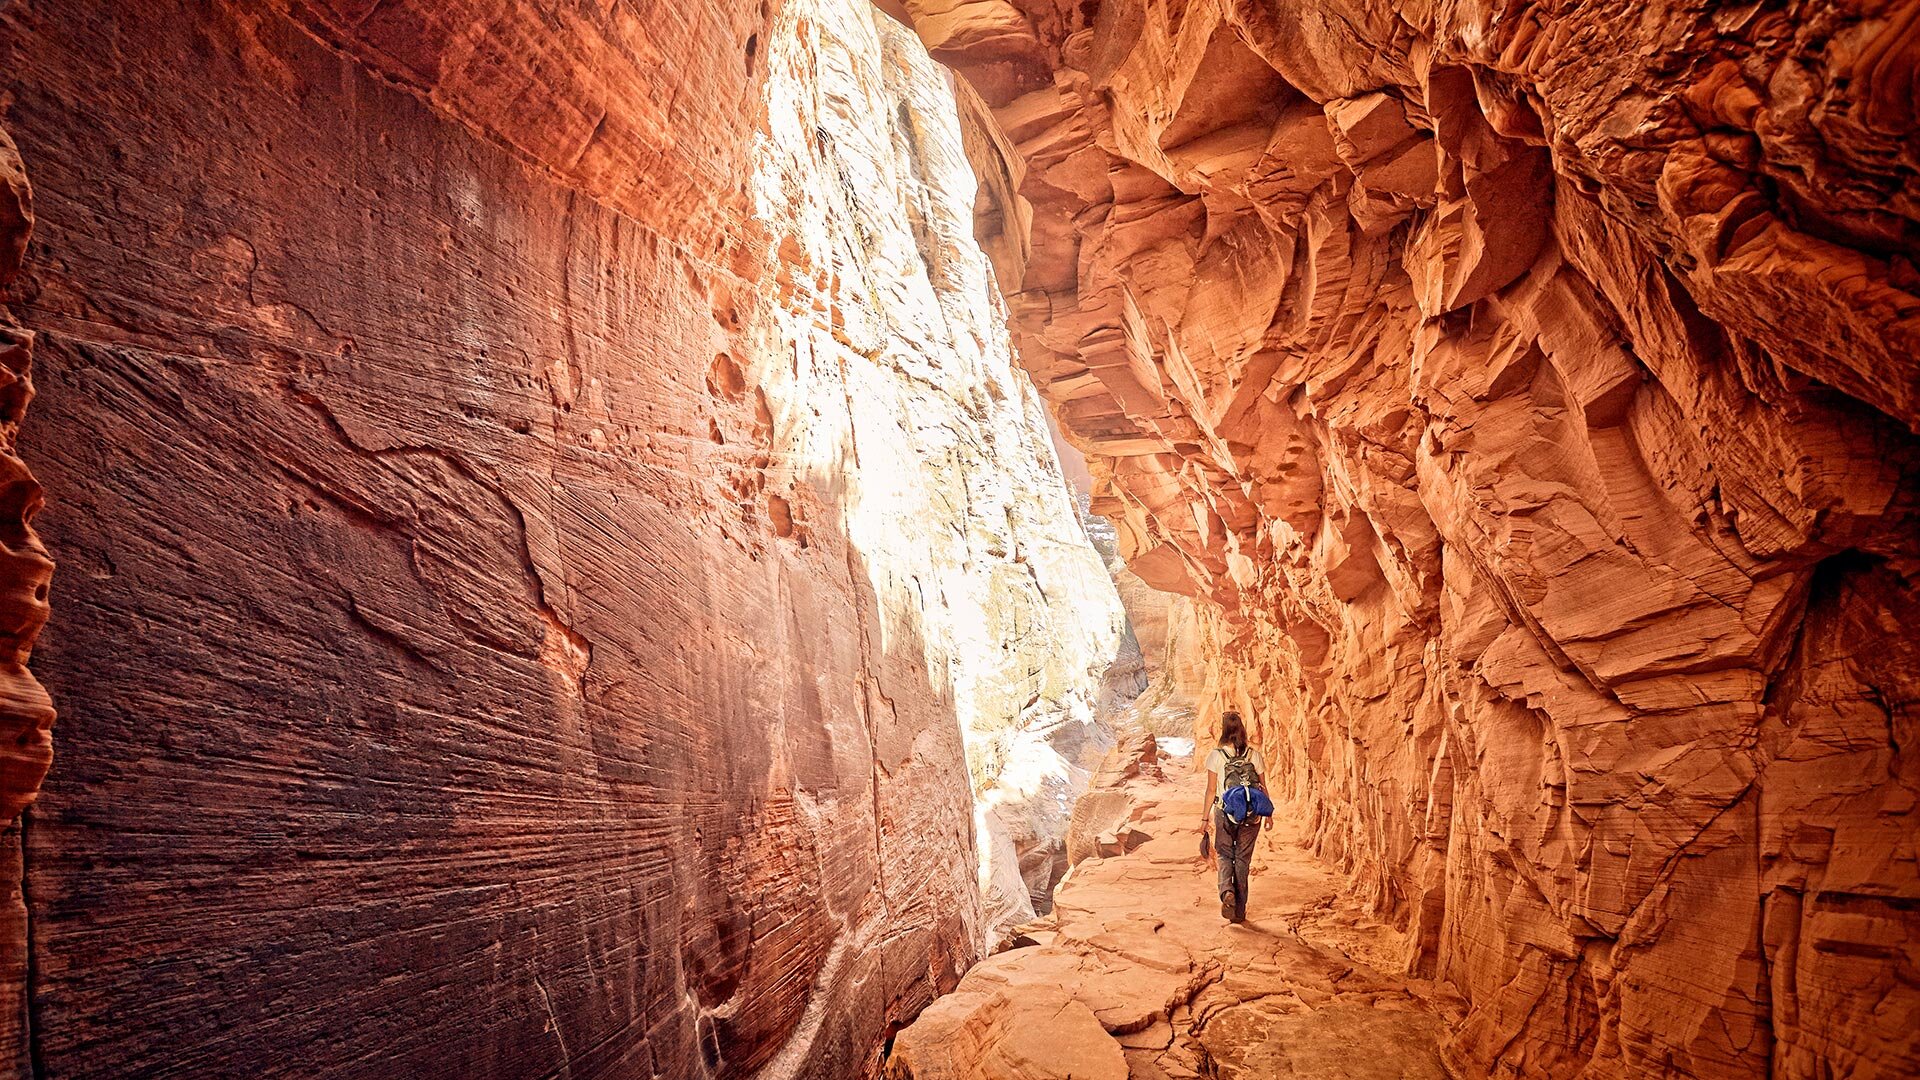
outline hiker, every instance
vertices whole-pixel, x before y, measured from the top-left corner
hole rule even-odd
[[[1245,726],[1236,710],[1223,713],[1219,745],[1209,753],[1203,765],[1209,774],[1206,800],[1203,805],[1202,854],[1217,865],[1222,917],[1235,924],[1243,923],[1246,915],[1251,857],[1263,818],[1271,815],[1273,808],[1264,788],[1264,761],[1259,751],[1248,747]],[[1212,853],[1208,849],[1209,833],[1212,838]]]

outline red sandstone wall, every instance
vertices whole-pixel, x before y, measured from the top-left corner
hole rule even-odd
[[[931,684],[912,624],[882,613],[860,553],[838,533],[832,486],[792,491],[783,521],[762,489],[768,402],[740,382],[758,358],[727,353],[760,318],[762,259],[741,199],[769,11],[721,5],[158,4],[14,2],[0,14],[10,129],[33,177],[41,225],[11,313],[38,332],[35,367],[45,392],[21,435],[55,498],[42,524],[61,561],[56,623],[35,663],[62,708],[60,763],[21,830],[32,949],[31,1057],[45,1076],[747,1076],[847,1077],[871,1068],[886,1029],[954,980],[978,942],[965,766],[950,700]],[[0,441],[10,447],[20,394],[10,391]],[[17,523],[35,503],[24,480],[10,502]],[[25,1033],[7,1026],[7,1054],[26,1058]],[[9,768],[6,807],[30,784]]]
[[[974,155],[988,186],[977,224],[1008,297],[1024,360],[1090,464],[1133,570],[1153,585],[1202,599],[1218,701],[1248,709],[1292,806],[1383,912],[1413,932],[1412,966],[1453,980],[1473,1007],[1449,1052],[1463,1075],[1556,1077],[1909,1075],[1920,1071],[1916,825],[1920,590],[1920,295],[1915,94],[1920,5],[1878,0],[1778,5],[1394,3],[1379,0],[906,2],[906,18],[976,92]]]

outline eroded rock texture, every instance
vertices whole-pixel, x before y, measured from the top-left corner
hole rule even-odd
[[[966,245],[972,192],[944,84],[904,31],[860,5],[237,2],[101,2],[8,4],[0,16],[10,129],[34,177],[40,226],[11,314],[33,329],[43,394],[22,437],[57,497],[42,522],[64,569],[39,667],[62,706],[61,763],[21,830],[32,945],[31,1013],[8,1006],[6,1054],[48,1076],[850,1077],[874,1071],[886,1033],[955,981],[983,944],[966,742],[1037,716],[1079,717],[1113,651],[1118,605],[1066,497],[1030,385],[1011,365],[981,256]],[[0,440],[10,446],[25,383],[0,400]],[[19,525],[36,503],[23,480],[0,509]],[[25,654],[8,599],[0,636]]]
[[[16,452],[20,427],[35,392],[31,374],[34,336],[8,307],[0,304],[0,821],[11,821],[34,799],[51,758],[50,726],[55,716],[47,693],[26,666],[48,615],[49,586],[53,565],[32,526],[44,500],[40,486]],[[33,224],[31,187],[16,146],[4,130],[0,130],[0,289],[11,289],[18,276]]]
[[[1915,93],[1920,8],[1908,2],[1544,4],[1467,2],[907,0],[901,13],[971,87],[972,154],[986,181],[977,226],[1006,291],[1023,359],[1091,466],[1133,572],[1152,585],[1196,598],[1209,641],[1205,685],[1249,713],[1293,812],[1410,939],[1410,966],[1454,981],[1472,1006],[1446,1053],[1465,1075],[1641,1077],[1908,1075],[1920,1070],[1920,893],[1915,822],[1920,542],[1915,513],[1920,393]]]
[[[0,129],[0,820],[7,824],[0,836],[0,958],[0,1058],[5,1068],[23,1076],[29,1068],[26,989],[30,966],[17,816],[35,799],[51,759],[50,726],[55,718],[50,698],[26,665],[49,613],[48,595],[53,565],[33,528],[34,519],[44,502],[41,488],[16,452],[21,424],[34,392],[31,371],[34,334],[20,324],[9,303],[33,225],[31,186],[15,145],[4,129]]]

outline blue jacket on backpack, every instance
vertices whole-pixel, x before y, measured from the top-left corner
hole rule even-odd
[[[1250,814],[1262,817],[1272,817],[1274,807],[1269,796],[1262,788],[1246,785],[1228,788],[1220,797],[1221,806],[1231,821],[1237,825],[1243,823]]]
[[[1217,752],[1226,754],[1226,766],[1222,771],[1223,776],[1230,779],[1238,774],[1242,784],[1226,784],[1218,797],[1221,808],[1235,825],[1243,824],[1248,816],[1270,817],[1275,809],[1264,788],[1245,782],[1253,776],[1253,766],[1246,761],[1251,752],[1246,750],[1237,756],[1226,752],[1224,748]]]

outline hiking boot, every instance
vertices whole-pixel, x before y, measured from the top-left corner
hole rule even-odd
[[[1235,898],[1231,893],[1222,894],[1221,903],[1221,911],[1222,917],[1230,922],[1237,922],[1236,915],[1237,906]]]

